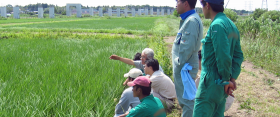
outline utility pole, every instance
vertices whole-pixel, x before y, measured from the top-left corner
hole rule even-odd
[[[262,0],[262,9],[268,10],[268,7],[267,0]]]
[[[248,14],[249,16],[252,10],[252,1],[250,0],[249,3],[249,8],[248,12],[249,10]]]
[[[278,5],[279,3],[278,2],[280,1],[276,0],[276,5],[275,3],[276,7],[275,10],[279,11],[280,9],[279,7],[278,9]]]
[[[250,13],[252,10],[252,1],[250,0],[249,1],[245,1],[245,10],[249,11],[248,12],[248,15],[250,15]]]

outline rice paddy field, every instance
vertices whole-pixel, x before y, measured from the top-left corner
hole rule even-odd
[[[166,17],[138,17],[134,18],[80,18],[34,19],[11,19],[0,21],[0,116],[84,116],[105,117],[114,115],[114,108],[118,101],[124,88],[121,84],[124,81],[123,74],[128,72],[132,67],[121,62],[109,59],[110,55],[115,54],[124,57],[132,59],[136,52],[141,52],[144,48],[149,47],[156,49],[157,58],[162,61],[163,66],[169,66],[168,61],[168,56],[163,45],[162,36],[168,35],[173,31],[168,27],[167,23],[177,19],[170,18],[166,21]],[[170,70],[170,67],[164,67]]]

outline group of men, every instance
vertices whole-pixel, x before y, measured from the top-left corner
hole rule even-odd
[[[176,0],[177,4],[176,9],[181,18],[180,26],[172,48],[172,59],[174,83],[172,81],[169,77],[165,75],[158,62],[154,57],[153,49],[147,48],[143,50],[139,61],[120,57],[116,55],[112,55],[110,59],[118,60],[130,65],[134,65],[136,68],[132,69],[126,74],[127,80],[124,84],[130,86],[130,87],[123,92],[120,101],[115,110],[116,116],[125,117],[132,117],[137,116],[141,117],[150,116],[166,116],[165,109],[171,109],[174,103],[174,98],[178,100],[179,104],[183,110],[181,115],[184,117],[223,117],[224,115],[226,98],[230,95],[230,96],[234,97],[233,92],[236,88],[236,83],[235,81],[239,76],[241,69],[240,67],[243,60],[243,55],[240,44],[240,37],[238,29],[232,21],[223,13],[224,9],[224,0],[200,0],[205,18],[213,20],[204,39],[203,39],[203,25],[199,16],[194,10],[197,0]],[[191,66],[187,73],[190,77],[189,84],[194,84],[195,78],[196,78],[200,63],[198,55],[201,45],[202,42],[201,59],[201,73],[200,78],[194,99],[188,99],[184,98],[185,94],[190,95],[190,89],[186,89],[186,83],[181,80],[185,78],[182,74],[182,70],[185,65]]]

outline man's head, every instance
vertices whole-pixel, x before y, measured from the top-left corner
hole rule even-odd
[[[142,51],[141,58],[142,64],[144,65],[146,60],[151,59],[155,58],[154,57],[154,51],[150,48],[146,48]]]
[[[137,52],[134,56],[134,57],[133,61],[140,60],[141,60],[141,53]]]
[[[150,59],[145,61],[145,65],[144,70],[146,74],[152,75],[153,73],[154,72],[159,70],[159,64],[157,60],[155,59]]]
[[[128,78],[129,81],[132,81],[139,76],[142,76],[143,74],[141,70],[136,68],[132,68],[128,73],[124,74],[125,79],[126,78]]]
[[[135,81],[129,82],[126,84],[129,86],[133,86],[133,96],[136,97],[146,96],[150,95],[151,89],[151,83],[149,79],[150,78],[148,78],[144,76],[140,76],[138,77],[134,80]]]
[[[190,10],[194,9],[196,4],[197,0],[176,0],[177,4],[176,7],[178,14],[182,14]]]
[[[225,11],[224,10],[224,6],[223,8],[224,2],[224,0],[200,0],[201,4],[203,8],[203,12],[206,19],[210,19],[211,12],[215,12],[216,13]]]

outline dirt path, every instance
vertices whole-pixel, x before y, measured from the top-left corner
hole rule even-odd
[[[225,116],[240,117],[247,117],[264,116],[268,116],[279,117],[280,113],[280,78],[269,72],[255,66],[250,62],[245,60],[242,64],[242,70],[238,78],[237,83],[237,90],[234,91],[235,99],[233,104],[230,109],[226,112],[225,111]],[[175,35],[171,37],[165,37],[164,39],[167,44],[167,46],[170,53],[171,51],[174,38],[175,40]],[[173,112],[167,116],[176,116],[174,117],[180,116],[180,111],[181,113],[180,107],[177,107]]]

